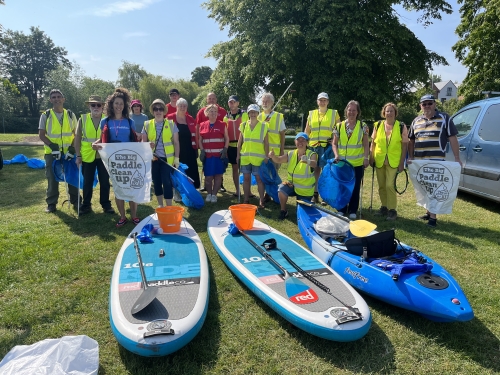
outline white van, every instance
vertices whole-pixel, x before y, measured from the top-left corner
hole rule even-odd
[[[451,117],[458,131],[458,139],[461,161],[463,165],[459,188],[460,190],[495,201],[500,202],[500,96],[475,102],[464,107]],[[446,160],[454,161],[454,156],[448,143]]]

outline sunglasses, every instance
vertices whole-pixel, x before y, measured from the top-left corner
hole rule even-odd
[[[90,104],[92,108],[96,108],[94,107],[101,108],[102,106],[102,104],[97,103],[93,103],[91,104]]]
[[[154,107],[153,110],[154,112],[159,111],[163,111],[165,110],[161,107]]]
[[[435,103],[433,102],[424,102],[420,104],[424,107],[429,106],[431,106]]]

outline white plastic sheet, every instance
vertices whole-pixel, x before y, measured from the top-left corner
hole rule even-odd
[[[78,336],[66,336],[59,339],[48,339],[29,345],[19,345],[14,347],[3,359],[0,363],[0,374],[7,375],[93,375],[98,373],[99,361],[99,354],[98,343],[94,340],[84,335]]]
[[[461,167],[459,163],[455,162],[431,160],[413,160],[409,166],[409,174],[416,194],[417,204],[425,208],[430,212],[436,214],[450,214],[452,211],[453,204],[457,194],[460,179]]]
[[[315,231],[321,235],[331,236],[340,235],[345,235],[349,229],[349,223],[339,219],[329,216],[324,216],[317,221],[314,225]]]

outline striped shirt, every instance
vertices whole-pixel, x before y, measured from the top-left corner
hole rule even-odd
[[[456,136],[458,132],[454,124],[449,115],[443,112],[436,111],[433,117],[428,119],[423,115],[416,117],[410,126],[409,139],[415,141],[414,158],[417,159],[444,159],[447,142],[449,137]]]

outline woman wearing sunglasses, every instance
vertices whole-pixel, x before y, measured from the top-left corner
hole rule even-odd
[[[164,207],[164,199],[167,206],[172,206],[173,190],[171,176],[172,166],[178,169],[179,163],[179,147],[178,130],[174,122],[164,117],[166,110],[165,103],[160,99],[154,100],[149,109],[155,117],[144,124],[143,135],[143,141],[149,141],[153,150],[153,158],[151,170],[155,196],[157,197],[159,207]]]

